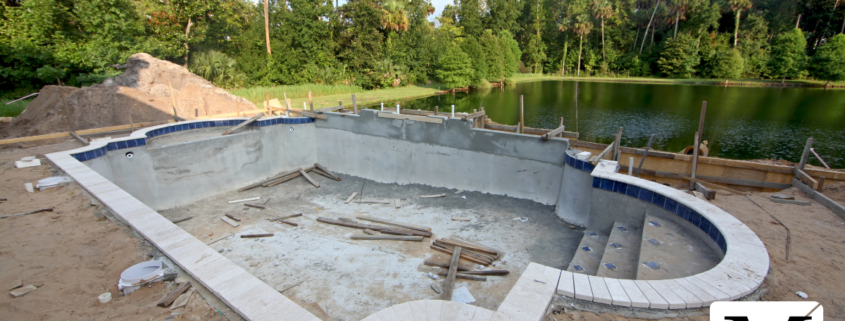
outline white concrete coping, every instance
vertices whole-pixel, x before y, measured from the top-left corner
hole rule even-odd
[[[663,207],[682,217],[686,209],[696,213],[710,222],[708,226],[703,220],[698,227],[715,240],[725,251],[724,257],[716,266],[705,272],[681,278],[660,280],[621,280],[580,274],[563,271],[557,293],[562,295],[584,300],[621,306],[648,307],[654,309],[676,309],[706,307],[716,301],[734,300],[750,294],[762,284],[769,268],[769,256],[764,244],[752,230],[733,216],[710,203],[667,186],[619,173],[617,162],[602,160],[591,173],[594,178],[594,188],[599,188],[636,197],[626,193],[629,186],[645,189],[677,203],[664,203]],[[623,184],[617,189],[608,187],[606,181]]]

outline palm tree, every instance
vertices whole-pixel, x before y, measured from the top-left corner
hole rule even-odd
[[[383,2],[382,9],[383,13],[382,18],[382,27],[385,29],[391,29],[395,31],[407,31],[409,26],[409,22],[405,8],[405,3],[397,0],[388,0]]]
[[[639,54],[643,54],[642,53],[644,46],[645,41],[646,41],[649,29],[651,26],[655,15],[657,10],[658,9],[660,4],[660,0],[658,0],[656,4],[653,12],[646,28],[641,46],[640,51],[639,49]]]
[[[579,44],[579,50],[577,68],[577,76],[580,76],[580,69],[581,59],[583,44],[583,36],[589,34],[592,28],[592,25],[589,20],[589,17],[585,15],[579,15],[576,19],[573,30],[580,37]]]
[[[691,4],[692,0],[675,0],[672,10],[676,14],[675,21],[673,40],[677,38],[678,27],[680,18],[684,16],[686,11],[688,10]]]
[[[602,37],[602,44],[603,60],[606,60],[605,43],[604,18],[611,18],[613,13],[613,9],[611,4],[606,0],[597,0],[592,2],[592,7],[594,16],[601,21]]]
[[[733,47],[735,48],[737,45],[738,32],[740,21],[741,11],[744,9],[748,9],[752,7],[752,4],[750,0],[728,0],[730,6],[732,10],[736,12],[735,34]]]

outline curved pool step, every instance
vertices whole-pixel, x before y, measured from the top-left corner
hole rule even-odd
[[[693,275],[709,270],[718,264],[721,257],[702,241],[692,237],[693,234],[680,224],[647,212],[645,219],[642,234],[638,268],[636,279],[647,280],[656,280],[681,278]]]
[[[584,234],[573,258],[568,266],[567,271],[589,275],[596,275],[608,242],[608,236],[591,230],[585,230]]]
[[[596,275],[602,277],[621,279],[635,279],[637,276],[637,271],[640,254],[640,250],[642,237],[642,227],[616,221],[613,226]]]

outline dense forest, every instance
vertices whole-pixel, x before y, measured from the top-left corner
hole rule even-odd
[[[244,0],[3,0],[0,15],[0,91],[5,95],[23,94],[58,81],[77,86],[91,85],[120,72],[119,67],[132,53],[145,52],[181,65],[225,88],[309,83],[358,85],[366,89],[435,82],[446,88],[489,86],[519,72],[582,76],[628,77],[807,79],[845,80],[845,7],[836,0],[456,0],[437,17],[429,0],[351,0],[340,6],[330,0],[271,0],[267,3]]]

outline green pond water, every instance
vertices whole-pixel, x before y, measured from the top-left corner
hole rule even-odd
[[[448,112],[454,103],[456,111],[470,112],[483,106],[491,119],[501,124],[516,125],[519,121],[519,97],[524,96],[526,126],[540,128],[556,128],[562,116],[567,130],[580,132],[580,140],[610,144],[619,127],[623,127],[622,146],[644,147],[650,135],[655,134],[653,149],[677,152],[692,144],[699,121],[702,101],[708,101],[703,138],[709,141],[710,156],[738,159],[782,159],[799,162],[807,137],[814,137],[814,149],[831,168],[845,168],[845,91],[820,89],[725,87],[706,85],[678,85],[553,81],[519,83],[511,88],[465,93],[450,94],[399,102],[403,108],[430,110],[439,105],[441,112]],[[811,164],[822,166],[821,162],[811,154]],[[385,102],[385,107],[395,108],[395,102]]]

